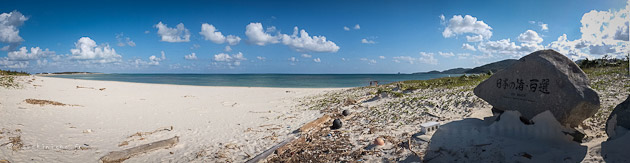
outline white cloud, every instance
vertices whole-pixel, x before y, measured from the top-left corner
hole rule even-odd
[[[527,30],[527,31],[523,33],[518,36],[518,41],[525,43],[536,44],[538,44],[542,42],[543,40],[535,31],[531,30]]]
[[[503,40],[493,41],[488,41],[479,43],[477,49],[482,52],[488,54],[505,54],[519,57],[530,53],[535,51],[544,49],[545,48],[541,45],[534,43],[523,43],[519,45],[517,45],[509,39],[501,39]]]
[[[355,30],[359,30],[361,28],[359,24],[356,24],[354,27]]]
[[[116,34],[116,38],[118,42],[117,45],[122,47],[123,46],[130,45],[128,46],[134,47],[136,46],[135,42],[134,42],[129,38],[131,37],[124,37],[124,34],[122,33],[118,33],[120,34]]]
[[[227,41],[229,45],[237,45],[241,40],[241,38],[237,36],[229,35],[228,35],[226,39],[226,41]]]
[[[161,41],[168,42],[189,42],[190,40],[190,34],[189,30],[185,28],[183,23],[178,24],[175,28],[170,28],[165,24],[161,22],[160,22],[153,27],[158,28],[158,30],[157,34],[161,36]]]
[[[369,63],[367,64],[376,64],[377,62],[377,61],[373,59],[361,58],[360,59],[361,61],[365,61]]]
[[[201,27],[201,31],[198,33],[203,36],[205,40],[209,40],[217,44],[222,44],[225,42],[226,38],[221,32],[217,31],[215,27],[213,25],[205,23],[203,23]]]
[[[304,30],[299,30],[298,27],[294,27],[294,31],[292,35],[282,34],[278,33],[277,37],[272,35],[268,33],[271,32],[276,31],[274,27],[267,28],[267,32],[263,31],[263,27],[261,23],[250,23],[246,28],[246,35],[251,43],[261,46],[268,44],[273,44],[281,42],[286,45],[299,52],[304,52],[308,51],[313,52],[336,52],[340,49],[334,42],[326,40],[325,36],[311,36]]]
[[[149,30],[145,30],[144,32],[145,34],[149,34],[151,32]]]
[[[468,53],[461,53],[457,54],[457,59],[466,59],[472,54]]]
[[[542,31],[548,31],[548,24],[545,24],[541,22],[539,25],[540,26]]]
[[[14,12],[4,13],[0,14],[0,42],[10,44],[2,48],[3,51],[12,50],[18,46],[20,42],[24,41],[22,37],[20,36],[19,35],[19,27],[23,25],[24,22],[28,20],[28,18],[23,15],[18,11],[12,11]]]
[[[29,52],[27,48],[26,47],[22,47],[17,51],[12,51],[7,53],[7,58],[12,61],[21,61],[36,60],[47,57],[49,55],[54,55],[55,53],[54,51],[50,51],[47,49],[43,50],[38,47],[32,47]]]
[[[629,50],[628,34],[630,18],[628,14],[630,11],[630,2],[629,0],[625,7],[619,10],[598,11],[592,10],[582,16],[580,32],[582,33],[581,38],[570,41],[567,38],[566,34],[561,36],[555,41],[549,44],[548,47],[556,50],[570,57],[575,60],[590,57],[590,55],[603,55],[605,54],[613,57],[622,56]]]
[[[321,62],[320,58],[317,58],[313,59],[314,62],[319,63]]]
[[[221,53],[214,55],[214,60],[217,62],[223,62],[227,64],[231,67],[234,66],[238,66],[242,63],[240,62],[243,61],[247,60],[240,51],[239,53],[230,55],[229,54]]]
[[[471,50],[472,51],[476,51],[475,47],[469,44],[465,43],[462,45],[462,49]]]
[[[294,32],[291,36],[284,34],[282,36],[282,43],[298,51],[326,52],[337,52],[340,48],[333,42],[327,40],[325,36],[310,36],[304,29],[300,30],[296,27],[294,27]],[[298,34],[298,29],[299,31],[299,37]]]
[[[266,57],[259,56],[255,57],[259,60],[264,61],[266,60]]]
[[[194,52],[188,55],[186,55],[183,57],[187,60],[197,60],[198,59],[195,53]]]
[[[350,59],[342,58],[340,59],[343,61],[348,61]]]
[[[455,54],[451,52],[440,52],[442,51],[438,52],[439,55],[445,57],[450,57],[455,56]]]
[[[472,36],[466,36],[467,41],[470,42],[478,42],[483,41],[483,36],[481,35],[476,35]]]
[[[351,29],[349,27],[345,26],[342,28],[346,31],[349,31]]]
[[[196,49],[200,48],[200,45],[198,44],[193,44],[191,48],[190,46],[190,49]]]
[[[302,54],[301,57],[306,58],[311,58],[312,56],[313,55],[306,54]]]
[[[231,52],[232,50],[232,48],[228,45],[229,46],[225,46],[224,51],[227,52]]]
[[[2,66],[6,68],[19,69],[23,69],[28,67],[29,63],[28,61],[12,61],[7,58],[8,57],[3,57],[1,58],[0,59],[0,66]]]
[[[386,57],[384,56],[379,56],[379,59],[386,59]]]
[[[287,59],[292,62],[297,62],[300,60],[295,57],[291,57]]]
[[[70,59],[79,60],[83,63],[108,63],[117,62],[121,61],[122,56],[116,53],[115,49],[111,48],[108,44],[102,45],[97,45],[96,42],[88,37],[81,37],[75,44],[75,49],[71,49],[71,54],[69,57]]]
[[[361,40],[361,43],[366,44],[375,44],[376,42],[372,40],[368,40],[364,38],[364,39]]]
[[[482,21],[477,21],[477,18],[467,15],[463,17],[460,15],[454,15],[448,22],[446,27],[442,33],[443,37],[447,38],[459,35],[468,33],[483,36],[483,39],[487,39],[491,38],[492,34],[492,28],[488,25]]]
[[[203,23],[201,27],[201,32],[198,33],[203,36],[205,40],[209,40],[217,44],[222,44],[226,42],[227,41],[229,45],[235,45],[239,43],[241,39],[240,37],[232,35],[225,36],[215,28],[212,24],[204,23]]]
[[[246,26],[246,30],[245,34],[248,38],[251,43],[261,46],[263,46],[267,44],[274,44],[279,42],[279,37],[275,36],[273,36],[263,31],[263,27],[261,23],[251,23]]]
[[[442,13],[439,17],[440,19],[440,23],[441,25],[445,25],[446,22],[445,17]]]
[[[148,61],[145,61],[141,59],[136,59],[132,61],[132,64],[136,66],[134,67],[147,66],[156,66],[160,65],[160,62],[166,59],[164,51],[161,51],[161,57],[158,57],[154,55],[151,55],[148,59]],[[168,66],[171,67],[172,69],[172,66]]]
[[[438,61],[438,60],[434,58],[434,55],[435,54],[431,53],[420,52],[420,58],[418,60],[419,62],[428,64],[437,65]]]
[[[416,58],[409,56],[397,56],[393,57],[394,60],[393,61],[397,63],[404,62],[411,63],[409,64],[414,64],[415,61],[416,63],[417,58]]]

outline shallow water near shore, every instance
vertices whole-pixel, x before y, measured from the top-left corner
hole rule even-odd
[[[276,87],[299,88],[332,88],[353,87],[368,86],[371,81],[378,81],[380,85],[399,81],[412,80],[425,80],[444,77],[455,76],[459,76],[462,74],[75,74],[73,75],[53,75],[52,77],[93,80],[115,81],[144,83],[167,84],[206,86],[226,86],[249,87]]]

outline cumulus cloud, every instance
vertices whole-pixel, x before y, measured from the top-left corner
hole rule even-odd
[[[287,59],[292,62],[296,62],[300,60],[295,57],[291,57]]]
[[[373,59],[361,58],[359,59],[362,61],[364,61],[368,63],[369,64],[373,64],[377,63],[377,61]],[[343,57],[342,59],[344,59]]]
[[[527,30],[527,31],[523,33],[518,36],[518,41],[525,43],[536,44],[541,43],[543,40],[535,31],[531,30]]]
[[[540,26],[542,31],[548,31],[548,24],[540,23],[539,26]]]
[[[259,60],[264,61],[266,60],[266,57],[259,56],[255,57]]]
[[[624,55],[628,50],[629,42],[628,44],[629,36],[628,34],[630,18],[628,14],[630,11],[630,0],[624,8],[617,10],[600,11],[592,10],[582,16],[581,22],[582,26],[580,28],[581,38],[574,40],[568,40],[566,34],[564,34],[555,41],[549,44],[549,47],[569,56],[574,60],[589,57],[592,55],[604,55],[604,54],[615,57]]]
[[[364,39],[361,40],[361,43],[366,44],[375,44],[376,42],[372,40],[369,40],[364,38]]]
[[[384,56],[379,56],[379,59],[386,59],[386,57]]]
[[[404,62],[411,63],[409,64],[414,64],[414,61],[415,63],[417,59],[413,57],[409,56],[397,56],[393,57],[394,60],[393,61],[397,63]]]
[[[359,30],[361,28],[359,24],[356,24],[354,27],[355,30]]]
[[[269,44],[273,44],[281,42],[286,45],[295,50],[299,52],[336,52],[340,49],[334,42],[327,40],[325,36],[310,36],[304,29],[300,30],[296,27],[294,27],[294,31],[292,35],[282,34],[278,33],[277,37],[272,35],[268,33],[271,32],[276,31],[274,27],[267,28],[267,31],[263,31],[263,27],[261,23],[251,23],[246,26],[246,35],[251,43],[262,46]]]
[[[474,37],[480,36],[484,39],[489,39],[492,35],[492,28],[488,25],[482,21],[478,21],[477,18],[469,15],[462,16],[460,15],[455,15],[446,23],[446,27],[442,33],[443,37],[447,38],[459,35],[466,34],[471,34],[478,35]]]
[[[231,52],[232,50],[233,49],[229,46],[225,46],[223,50],[226,52]]]
[[[320,58],[317,58],[313,59],[314,62],[319,63],[321,62]]]
[[[251,43],[261,46],[263,46],[267,44],[274,44],[279,42],[279,37],[275,36],[273,36],[267,32],[263,31],[263,27],[261,23],[251,23],[246,26],[246,30],[245,34],[248,38]]]
[[[234,66],[238,66],[242,63],[240,62],[247,60],[240,51],[239,53],[230,55],[225,53],[221,53],[214,55],[214,61],[218,62],[222,62],[227,64],[227,65],[231,67]]]
[[[503,40],[481,42],[477,47],[478,50],[484,53],[489,54],[505,54],[519,57],[528,54],[537,50],[541,50],[544,49],[544,46],[534,43],[522,43],[519,45],[517,45],[509,39],[501,39]]]
[[[442,51],[438,52],[439,55],[445,57],[450,57],[455,56],[455,54],[451,52],[440,52]]]
[[[69,56],[70,59],[82,61],[82,63],[110,63],[117,62],[121,61],[122,56],[116,53],[115,49],[111,48],[108,44],[102,45],[97,45],[96,42],[88,37],[81,37],[75,44],[75,48],[70,50],[72,52]]]
[[[161,57],[157,57],[154,55],[150,56],[149,59],[149,65],[159,65],[161,61],[165,60],[166,59],[165,54],[165,52],[163,51],[161,51]]]
[[[4,67],[5,68],[19,69],[23,69],[28,67],[29,63],[28,61],[12,61],[7,58],[9,57],[3,57],[1,58],[0,59],[0,66]]]
[[[203,23],[201,27],[201,32],[198,33],[203,36],[205,40],[209,40],[217,44],[222,44],[226,42],[230,45],[235,45],[239,43],[241,39],[240,37],[232,35],[225,36],[215,28],[212,24],[204,23]]]
[[[434,55],[435,54],[431,53],[420,52],[420,58],[418,60],[419,62],[428,64],[437,65],[438,61],[438,60],[434,58]]]
[[[294,27],[294,33],[291,35],[282,34],[282,43],[298,51],[324,52],[337,52],[340,48],[333,42],[327,40],[325,36],[311,36],[303,29],[299,31],[298,27]],[[298,36],[298,29],[300,34]]]
[[[349,31],[351,29],[349,27],[345,26],[342,28],[346,31]]]
[[[18,11],[12,11],[12,12],[0,14],[0,42],[10,44],[2,48],[3,51],[12,50],[18,46],[19,46],[20,42],[24,41],[22,37],[20,36],[19,35],[19,27],[23,25],[26,20],[27,22],[28,18],[23,15]]]
[[[117,45],[123,47],[121,46],[125,46],[127,45],[133,47],[137,46],[136,45],[135,42],[134,42],[129,38],[131,37],[125,37],[123,33],[118,33],[120,34],[116,34],[116,38],[118,42]]]
[[[41,48],[37,47],[32,47],[29,53],[29,50],[25,47],[21,47],[19,50],[15,51],[8,52],[7,56],[8,60],[15,61],[20,61],[37,60],[43,58],[44,58],[50,55],[54,55],[56,53],[53,51],[49,51],[48,49],[42,50]]]
[[[483,41],[483,36],[481,35],[476,35],[472,36],[466,36],[467,41],[470,42],[478,42]]]
[[[190,40],[190,34],[189,30],[185,28],[183,23],[179,23],[176,27],[177,28],[170,28],[165,24],[161,22],[157,23],[154,27],[158,29],[158,30],[157,34],[161,36],[161,41],[168,42],[189,42]]]
[[[301,57],[306,58],[311,58],[312,56],[313,55],[306,54],[302,54]]]
[[[183,57],[187,60],[197,60],[198,59],[195,53],[194,52],[188,55],[186,55]]]
[[[472,51],[476,51],[476,48],[473,46],[469,44],[465,43],[462,45],[462,49],[471,50]]]

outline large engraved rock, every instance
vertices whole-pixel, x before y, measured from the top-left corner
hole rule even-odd
[[[609,139],[613,139],[617,137],[618,136],[623,136],[618,132],[624,132],[628,129],[630,129],[630,96],[628,96],[628,98],[623,102],[615,107],[608,118],[606,124],[606,130],[607,134],[609,137]],[[623,129],[618,128],[623,126]]]
[[[587,118],[595,114],[600,106],[599,98],[598,94],[589,87],[589,81],[585,73],[572,61],[565,56],[553,50],[540,50],[523,57],[507,69],[497,72],[488,79],[479,84],[474,90],[475,95],[485,100],[494,107],[499,110],[515,110],[520,112],[524,118],[530,120],[539,113],[549,110],[560,123],[566,126],[575,127]]]

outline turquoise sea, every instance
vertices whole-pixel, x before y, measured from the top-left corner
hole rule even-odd
[[[55,75],[51,77],[77,79],[94,80],[115,81],[145,83],[169,84],[184,85],[209,86],[226,86],[249,87],[277,87],[300,88],[324,88],[353,87],[368,86],[370,81],[378,81],[380,85],[399,81],[410,80],[425,80],[443,77],[454,76],[459,76],[462,74],[76,74],[74,75]]]

